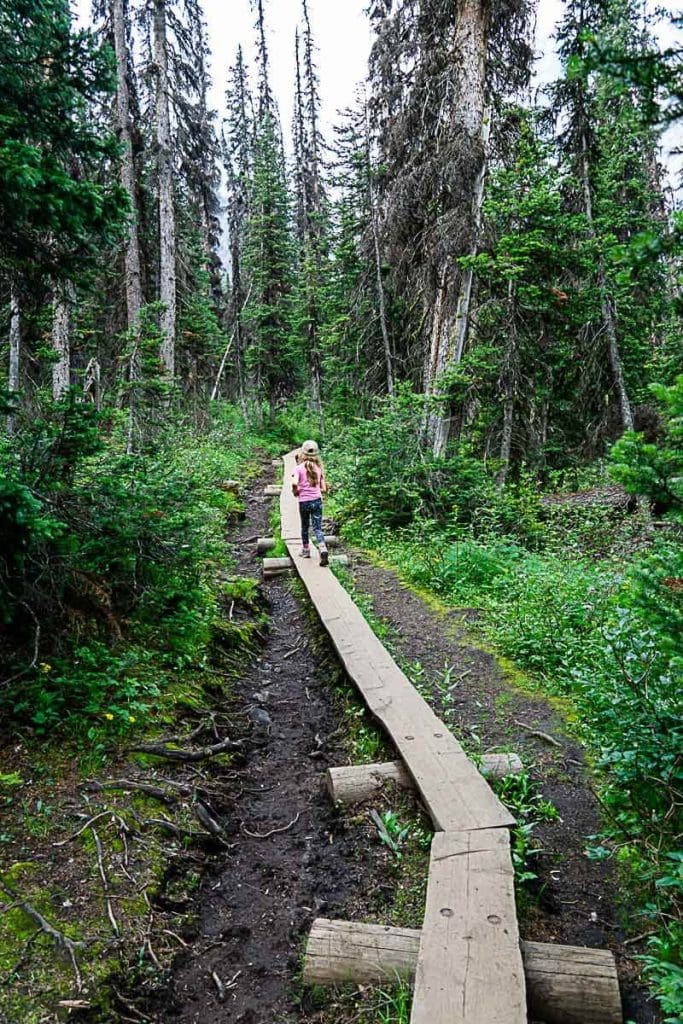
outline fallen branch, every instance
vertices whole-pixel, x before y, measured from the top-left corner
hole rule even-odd
[[[533,728],[516,719],[512,721],[518,726],[529,733],[529,734],[546,742],[558,748],[562,749],[562,743],[547,733]]]
[[[17,893],[7,886],[4,882],[0,881],[0,887],[21,909],[29,917],[37,924],[39,929],[53,939],[57,948],[68,956],[75,974],[77,991],[79,994],[82,990],[82,977],[76,959],[75,950],[84,946],[83,942],[70,939],[65,933],[55,927],[38,911],[29,903],[19,897]]]
[[[263,834],[251,832],[242,825],[241,829],[243,833],[252,838],[259,839],[264,839],[276,834],[284,832],[291,828],[295,824],[296,824],[300,817],[300,812],[298,812],[295,817],[285,826],[273,829]]]
[[[129,752],[150,754],[172,760],[187,762],[197,762],[230,750],[242,750],[244,745],[241,741],[234,741],[227,738],[216,744],[194,750],[184,750],[180,748],[168,747],[160,743],[141,744],[128,748]]]

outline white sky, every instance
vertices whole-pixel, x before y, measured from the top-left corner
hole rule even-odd
[[[320,81],[323,129],[329,129],[336,120],[336,112],[352,104],[356,87],[365,75],[372,36],[368,19],[364,12],[369,0],[309,0],[309,9],[317,52],[317,64]],[[207,20],[211,50],[212,96],[213,105],[222,115],[228,67],[234,62],[237,45],[241,43],[250,68],[254,72],[254,14],[249,0],[201,0]],[[294,86],[294,29],[301,24],[301,0],[265,0],[272,88],[279,105],[285,139],[289,137]],[[563,0],[538,0],[536,46],[538,57],[536,79],[539,85],[558,77],[559,67],[554,51],[553,31],[563,9]],[[647,7],[654,9],[655,5],[671,13],[680,9],[683,0],[645,0]],[[88,21],[90,0],[73,0],[79,21]],[[668,45],[672,40],[672,29],[666,24],[659,35]],[[670,167],[681,163],[664,152],[663,159]],[[679,130],[669,135],[671,145],[682,135]]]

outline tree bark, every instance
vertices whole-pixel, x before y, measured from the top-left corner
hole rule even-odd
[[[429,347],[425,360],[424,391],[428,396],[437,393],[439,379],[449,365],[456,364],[462,359],[467,332],[472,286],[472,271],[458,274],[454,262],[458,256],[476,254],[486,171],[486,152],[490,127],[490,113],[487,117],[486,62],[490,22],[489,0],[462,0],[459,6],[454,33],[452,67],[454,103],[449,133],[460,140],[460,151],[464,154],[463,167],[476,154],[480,155],[478,166],[467,173],[463,185],[470,190],[470,202],[463,251],[443,256],[436,270],[437,288],[433,311]],[[429,413],[427,420],[427,432],[435,454],[442,455],[445,450],[450,430],[448,410]],[[457,299],[454,305],[451,299],[457,289]]]
[[[501,378],[501,382],[503,386],[503,425],[501,438],[500,455],[501,465],[496,477],[496,483],[499,488],[504,487],[508,476],[510,464],[514,418],[516,383],[516,337],[513,304],[514,289],[513,282],[509,280],[507,305],[508,309],[508,322],[505,343],[505,355]]]
[[[10,296],[9,345],[8,390],[12,397],[19,391],[20,381],[21,324],[20,307],[17,290],[12,285]],[[15,426],[15,415],[9,415],[7,422],[7,429],[10,434],[14,432]]]
[[[454,317],[449,313],[447,300],[450,287],[451,268],[446,263],[442,268],[437,303],[441,304],[436,313],[432,333],[425,385],[426,394],[434,394],[438,387],[439,378],[449,366],[457,365],[462,361],[468,334],[474,273],[470,266],[461,273],[457,302]],[[469,255],[474,257],[478,250],[487,167],[488,148],[491,126],[491,107],[483,109],[478,134],[481,160],[474,183],[470,214],[471,222]],[[432,418],[431,434],[434,453],[439,457],[444,454],[450,433],[450,416],[446,410]],[[473,119],[476,106],[466,108],[468,122]]]
[[[597,258],[598,282],[601,298],[601,314],[608,341],[608,357],[619,404],[623,430],[633,430],[634,424],[632,408],[626,385],[616,329],[616,320],[612,300],[608,293],[603,261],[599,252]],[[588,144],[585,132],[581,135],[582,171],[582,181],[586,219],[590,238],[595,240],[596,234],[594,222],[590,175]]]
[[[176,299],[176,238],[173,193],[173,168],[171,140],[167,36],[165,0],[155,0],[153,19],[153,51],[156,74],[155,112],[157,152],[159,236],[159,300],[163,306],[160,318],[160,325],[163,336],[160,352],[160,357],[165,373],[172,378],[175,371]]]
[[[136,179],[133,155],[128,80],[128,52],[124,0],[111,0],[111,14],[117,70],[117,83],[116,100],[119,142],[121,146],[121,167],[120,176],[121,184],[128,194],[130,203],[130,216],[124,244],[125,283],[128,327],[132,328],[136,323],[142,303],[142,294],[138,231],[138,213],[136,197]]]
[[[64,396],[70,385],[70,337],[71,313],[74,297],[73,283],[67,281],[56,286],[54,292],[54,309],[52,329],[52,344],[58,358],[52,365],[52,394],[55,401],[59,400]]]
[[[377,213],[372,184],[372,169],[368,112],[366,104],[365,113],[365,136],[367,187],[367,198],[373,242],[373,249],[375,269],[375,278],[381,331],[383,343],[387,389],[389,395],[393,394],[394,386],[393,359],[387,323],[385,295],[381,269],[381,254]]]

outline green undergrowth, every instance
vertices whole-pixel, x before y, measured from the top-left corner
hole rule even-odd
[[[120,987],[136,973],[142,986],[158,984],[163,975],[144,946],[145,927],[157,892],[167,896],[176,886],[179,905],[189,890],[196,865],[195,844],[207,842],[188,802],[169,810],[163,802],[140,792],[92,795],[84,782],[120,773],[126,747],[171,733],[184,735],[219,710],[221,735],[231,735],[230,700],[232,685],[260,649],[268,614],[257,581],[237,575],[227,541],[229,528],[242,516],[242,494],[268,454],[261,439],[247,432],[228,411],[203,438],[177,431],[139,458],[100,452],[75,463],[73,474],[51,506],[32,505],[28,544],[36,564],[59,555],[50,588],[39,592],[29,563],[15,565],[14,594],[30,584],[32,600],[48,609],[35,666],[23,667],[24,649],[14,651],[16,679],[0,690],[4,724],[12,723],[12,742],[3,746],[0,767],[0,902],[25,900],[78,945],[76,955],[92,1020],[113,1020],[111,980]],[[37,1024],[55,1012],[56,1000],[77,998],[74,968],[19,906],[0,914],[0,1019]],[[69,839],[104,804],[116,815],[97,822],[122,940],[115,939],[103,897],[94,838],[90,830]],[[167,764],[148,753],[126,755],[137,770],[170,774]],[[164,970],[178,950],[179,942],[154,932],[155,953]],[[131,881],[119,866],[126,822],[139,841],[129,838]],[[54,548],[40,522],[64,509]],[[164,920],[171,933],[184,930],[187,915],[180,911]],[[11,622],[13,609],[5,604],[2,612]],[[87,580],[76,594],[73,580]],[[163,823],[169,815],[180,832]],[[81,803],[74,817],[74,792]]]
[[[683,616],[679,582],[683,577],[683,547],[668,534],[628,551],[627,538],[636,527],[613,525],[610,543],[608,517],[596,512],[587,523],[557,516],[545,526],[547,544],[536,537],[532,546],[508,535],[476,533],[473,529],[445,530],[429,522],[392,533],[348,523],[344,536],[371,551],[381,551],[382,562],[395,568],[403,582],[449,608],[477,609],[462,619],[471,637],[498,656],[511,685],[547,698],[562,715],[569,731],[582,741],[595,772],[604,813],[602,836],[586,838],[586,856],[616,861],[625,907],[635,933],[651,932],[643,961],[666,1013],[677,1012],[683,1004],[683,878],[680,849],[683,730],[682,725]]]

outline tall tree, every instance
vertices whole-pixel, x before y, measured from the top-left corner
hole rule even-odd
[[[130,93],[130,55],[128,41],[129,28],[127,0],[111,0],[110,13],[117,72],[116,102],[117,128],[121,154],[120,159],[120,182],[128,196],[130,212],[124,243],[124,264],[127,322],[130,329],[135,325],[143,302],[138,227],[139,219],[137,197],[137,185],[133,151]]]
[[[166,0],[153,0],[152,31],[155,89],[154,111],[157,158],[159,275],[159,300],[162,305],[160,324],[162,335],[160,357],[166,374],[172,379],[175,372],[176,312],[176,234],[173,173],[174,167],[172,145],[170,112],[169,49],[167,22]]]

